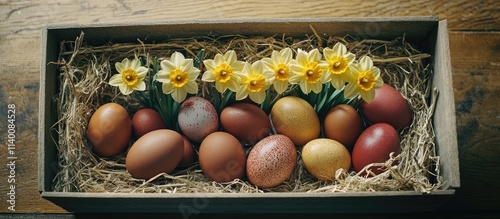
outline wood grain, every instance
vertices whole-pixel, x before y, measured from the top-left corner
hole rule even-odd
[[[199,1],[167,1],[155,0],[146,2],[125,0],[109,1],[87,0],[46,0],[42,1],[28,0],[14,1],[0,0],[0,118],[6,118],[7,104],[16,104],[16,134],[16,152],[18,156],[16,169],[17,185],[16,213],[63,213],[64,210],[41,198],[37,190],[37,140],[39,68],[41,51],[40,44],[41,29],[47,25],[154,21],[193,19],[314,17],[366,17],[389,16],[437,16],[441,19],[447,19],[450,31],[450,46],[456,107],[461,179],[461,188],[456,199],[449,203],[448,209],[461,212],[495,211],[500,209],[500,188],[499,184],[500,160],[500,89],[500,32],[500,22],[500,2],[496,0],[475,1],[463,0],[452,1],[442,0],[438,1],[428,0],[406,1],[408,0],[340,1],[321,0],[317,1],[278,1],[266,0],[246,1],[242,0],[224,1],[203,0]],[[4,182],[9,172],[3,168],[0,172],[0,211],[9,213],[5,199],[8,187]],[[0,162],[7,156],[7,150],[2,141],[0,148]],[[0,139],[5,139],[6,127],[3,120],[0,126]]]

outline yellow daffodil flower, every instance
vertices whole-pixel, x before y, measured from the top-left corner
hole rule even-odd
[[[238,73],[241,80],[241,84],[238,89],[236,93],[236,100],[242,100],[248,96],[254,102],[260,104],[265,100],[266,95],[266,91],[271,85],[274,75],[273,71],[267,69],[262,61],[256,61],[251,65],[246,62],[242,71]]]
[[[232,91],[236,92],[239,86],[239,79],[236,73],[242,70],[245,64],[245,63],[241,61],[237,61],[236,51],[230,50],[223,55],[219,54],[216,55],[213,60],[211,59],[204,60],[203,62],[207,69],[202,77],[202,81],[209,82],[215,82],[215,86],[218,92],[223,93],[228,89]]]
[[[289,82],[292,84],[299,84],[301,89],[304,94],[308,94],[311,90],[315,93],[321,92],[322,86],[322,80],[323,71],[321,67],[321,56],[318,49],[314,49],[308,52],[299,49],[297,55],[295,63],[290,65],[290,77]]]
[[[266,67],[273,71],[275,76],[272,84],[274,88],[278,94],[282,94],[288,87],[290,75],[289,67],[292,63],[293,59],[292,58],[292,50],[289,48],[285,48],[279,52],[277,51],[273,51],[270,58],[266,58],[262,59],[262,60]]]
[[[162,70],[158,71],[156,80],[162,83],[162,91],[166,94],[171,94],[172,98],[177,102],[182,102],[186,97],[188,93],[193,94],[197,94],[198,90],[198,85],[195,81],[199,74],[200,70],[194,67],[192,59],[185,59],[184,55],[178,52],[174,52],[170,58],[170,60],[163,60],[160,64],[161,69]]]
[[[115,67],[119,74],[116,74],[111,77],[108,83],[113,86],[118,86],[122,94],[127,95],[131,94],[135,90],[143,91],[146,89],[146,85],[144,79],[148,71],[147,67],[141,66],[140,60],[136,58],[131,61],[126,58],[119,62],[115,63]]]
[[[343,88],[345,84],[345,82],[349,80],[348,72],[350,67],[355,59],[355,54],[348,52],[346,46],[339,42],[334,45],[333,48],[324,48],[323,53],[326,65],[322,67],[324,67],[325,73],[322,80],[326,82],[327,81],[331,81],[332,86],[336,89],[339,90]]]
[[[380,76],[380,68],[373,66],[373,62],[370,57],[364,56],[359,61],[357,64],[353,65],[350,76],[350,83],[346,87],[344,93],[345,98],[351,98],[355,97],[358,92],[361,97],[365,102],[370,103],[374,99],[375,93],[375,89],[382,87],[384,83],[382,78]]]

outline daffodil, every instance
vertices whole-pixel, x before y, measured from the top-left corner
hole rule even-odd
[[[167,94],[171,94],[172,98],[177,102],[182,102],[186,98],[187,94],[197,94],[198,90],[198,85],[195,81],[199,74],[200,70],[194,67],[192,59],[186,59],[183,54],[178,52],[174,52],[170,58],[170,60],[163,60],[160,64],[161,70],[157,72],[156,79],[157,81],[162,82],[162,89],[163,93]]]
[[[314,49],[308,52],[299,49],[297,55],[295,63],[290,65],[290,77],[289,82],[292,84],[299,84],[301,89],[304,94],[308,94],[311,90],[315,93],[320,93],[322,88],[322,80],[323,71],[321,67],[321,56],[318,49]]]
[[[136,58],[130,61],[127,57],[120,62],[115,63],[115,67],[119,74],[116,74],[111,77],[108,83],[113,86],[118,86],[121,93],[125,95],[129,95],[135,90],[143,91],[146,89],[146,85],[144,79],[148,71],[146,67],[141,66],[140,60]]]
[[[270,58],[266,58],[262,59],[262,60],[266,67],[273,71],[275,78],[272,83],[274,88],[278,94],[283,93],[288,87],[289,82],[290,74],[289,66],[293,63],[292,55],[292,51],[290,48],[286,48],[279,51],[273,51]]]
[[[346,87],[344,93],[345,98],[349,99],[355,97],[359,93],[361,97],[365,102],[369,103],[374,99],[375,93],[375,89],[382,87],[384,83],[382,78],[380,76],[380,68],[373,66],[373,62],[371,58],[367,56],[363,56],[357,64],[353,65],[350,76],[350,83]]]
[[[239,79],[236,73],[242,70],[245,64],[245,62],[237,60],[236,52],[233,50],[229,50],[224,55],[220,54],[216,55],[213,60],[211,59],[204,60],[203,62],[207,69],[204,73],[202,77],[202,81],[209,82],[215,82],[215,86],[218,92],[223,93],[228,89],[232,91],[236,92],[239,86]]]
[[[238,73],[241,80],[241,84],[238,89],[236,93],[236,100],[240,100],[245,98],[248,96],[254,102],[260,104],[265,100],[266,96],[266,91],[271,85],[271,83],[274,78],[273,72],[265,67],[263,61],[257,61],[250,65],[251,64],[246,63],[242,71]]]
[[[322,80],[325,82],[330,80],[332,85],[335,89],[339,90],[343,88],[345,84],[345,82],[349,80],[348,72],[350,67],[355,59],[355,55],[352,53],[347,51],[347,49],[345,45],[339,42],[334,45],[333,48],[326,48],[323,50],[323,54],[325,61],[324,67],[325,73]]]

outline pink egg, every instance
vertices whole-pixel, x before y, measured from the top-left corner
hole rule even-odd
[[[194,142],[201,142],[205,137],[214,132],[218,130],[218,115],[216,111],[214,106],[207,100],[201,97],[190,97],[184,101],[181,105],[180,110],[178,116],[178,121],[179,127],[184,135]]]
[[[249,154],[247,160],[247,176],[251,183],[260,188],[269,188],[277,186],[287,180],[291,175],[296,164],[297,152],[294,144],[292,140],[284,135],[276,134],[267,137],[258,142],[252,149]]]

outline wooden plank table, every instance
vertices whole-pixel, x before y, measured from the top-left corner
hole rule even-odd
[[[225,1],[140,1],[120,0],[114,1],[80,0],[46,0],[42,1],[28,0],[16,1],[0,0],[0,118],[4,119],[0,128],[2,142],[0,146],[0,159],[5,166],[7,154],[6,140],[7,134],[7,110],[10,104],[15,104],[16,112],[16,204],[15,213],[23,213],[26,217],[41,216],[53,216],[60,213],[64,216],[65,211],[52,203],[40,198],[37,187],[37,135],[39,74],[41,51],[41,29],[47,25],[60,24],[75,24],[178,20],[183,19],[263,18],[340,17],[413,16],[437,16],[448,21],[457,121],[461,182],[461,187],[457,192],[456,199],[447,204],[443,212],[437,212],[437,215],[450,214],[457,216],[500,216],[500,31],[500,1],[494,0],[475,1],[465,0],[448,1],[420,0],[369,1],[357,0],[333,2],[328,0],[308,1],[295,0],[282,2],[266,0],[245,1],[241,0]],[[12,213],[7,209],[8,173],[7,168],[0,171],[0,213]]]

